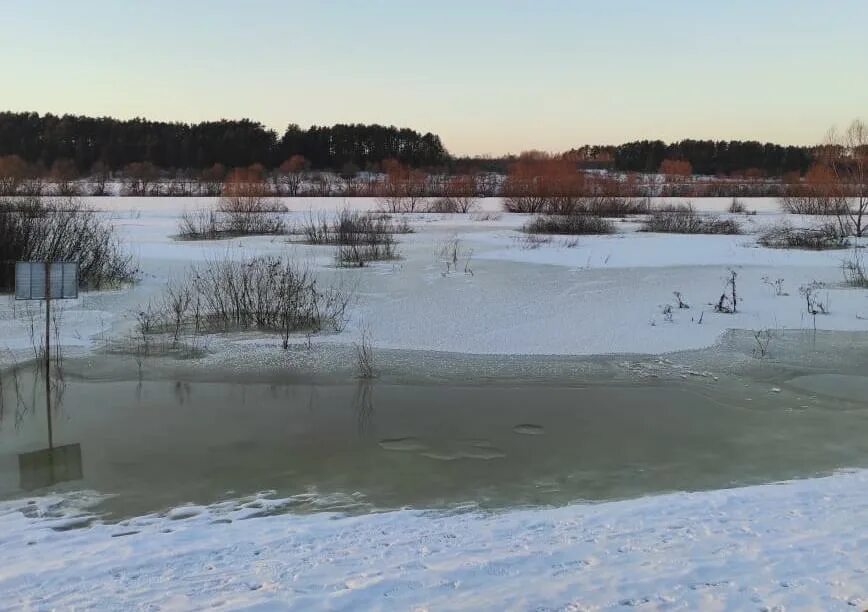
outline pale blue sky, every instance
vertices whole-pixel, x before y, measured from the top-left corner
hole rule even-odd
[[[643,138],[745,138],[807,144],[820,140],[828,127],[868,115],[868,34],[868,0],[735,0],[574,0],[441,0],[227,1],[217,0],[0,0],[2,79],[0,105],[3,109],[191,121],[248,117],[281,131],[287,123],[378,122],[437,132],[452,153],[501,153],[532,148],[563,150],[584,143],[614,143]]]

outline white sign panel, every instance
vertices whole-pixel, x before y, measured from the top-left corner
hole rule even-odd
[[[40,300],[45,299],[48,290],[51,299],[76,299],[78,295],[78,264],[74,262],[55,262],[48,264],[41,262],[17,262],[15,277],[15,297],[19,300]],[[48,270],[48,283],[46,283],[46,270]]]

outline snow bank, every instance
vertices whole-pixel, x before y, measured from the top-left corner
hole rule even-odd
[[[620,502],[499,513],[402,511],[349,517],[331,514],[272,515],[291,506],[294,500],[251,499],[208,507],[191,506],[114,525],[89,522],[86,512],[56,517],[64,501],[54,498],[0,504],[0,545],[4,560],[0,572],[0,608],[188,609],[192,608],[389,609],[589,609],[647,605],[655,609],[864,609],[868,604],[868,537],[863,527],[868,519],[868,472],[859,471],[818,479],[711,492],[675,494]]]
[[[213,198],[93,198],[89,202],[111,216],[142,268],[142,283],[125,292],[89,294],[80,304],[70,304],[65,315],[65,343],[87,348],[99,345],[99,339],[130,327],[133,313],[159,294],[167,279],[181,273],[191,263],[226,255],[287,254],[310,266],[324,281],[356,288],[346,332],[314,340],[325,343],[352,344],[366,329],[375,347],[477,354],[525,354],[586,355],[628,353],[654,354],[710,347],[729,329],[808,329],[868,332],[868,292],[843,287],[842,261],[852,255],[846,250],[815,252],[763,248],[756,245],[756,232],[784,219],[772,198],[747,201],[758,215],[737,215],[747,234],[738,236],[666,235],[637,233],[637,221],[619,222],[616,236],[580,236],[575,244],[559,236],[536,248],[527,248],[518,230],[528,216],[486,213],[464,215],[408,214],[415,233],[398,236],[400,261],[376,263],[358,271],[334,268],[334,247],[291,243],[284,237],[252,237],[218,241],[180,242],[173,239],[182,211],[216,205]],[[366,210],[378,207],[375,199],[303,198],[286,200],[288,224],[301,222],[308,214],[347,207]],[[29,347],[29,319],[11,315],[12,305],[0,303],[0,330],[8,348]],[[735,315],[715,314],[711,305],[720,298],[729,268],[738,271],[739,312]],[[818,294],[828,302],[829,315],[810,316],[799,288],[816,283],[823,285]],[[454,240],[460,245],[459,269],[448,268],[443,246]],[[721,211],[729,204],[729,198],[694,200],[699,211]],[[482,211],[496,211],[502,204],[495,198],[482,201]],[[678,310],[675,292],[680,292],[691,308]],[[795,224],[813,223],[817,220],[802,217],[788,219]],[[772,284],[782,278],[780,296]]]

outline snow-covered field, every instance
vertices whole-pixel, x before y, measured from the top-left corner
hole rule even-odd
[[[400,261],[377,263],[361,271],[334,268],[334,247],[288,244],[284,237],[254,237],[221,241],[179,242],[173,239],[181,212],[214,205],[214,199],[176,198],[102,198],[91,202],[111,216],[138,258],[144,276],[140,285],[126,292],[91,294],[64,309],[64,343],[85,348],[120,324],[190,263],[229,254],[285,253],[307,263],[328,281],[355,288],[356,299],[345,333],[319,339],[323,342],[352,343],[366,328],[375,347],[482,354],[533,354],[588,355],[622,353],[659,353],[712,346],[726,329],[789,329],[868,330],[868,292],[843,286],[842,262],[853,254],[846,249],[818,252],[761,248],[756,243],[756,232],[783,219],[773,199],[749,200],[754,216],[734,215],[746,229],[743,236],[719,236],[642,234],[634,221],[619,222],[617,235],[580,237],[577,242],[561,237],[531,249],[518,231],[527,216],[499,214],[500,199],[483,200],[482,213],[466,215],[410,215],[415,233],[399,236]],[[287,199],[289,223],[302,221],[311,211],[377,207],[373,199]],[[27,350],[31,345],[29,317],[11,314],[15,304],[5,297],[0,306],[6,348]],[[714,313],[711,304],[721,296],[729,269],[738,272],[739,313],[732,315]],[[813,283],[823,285],[816,293],[829,305],[829,314],[812,317],[799,290]],[[460,256],[458,271],[447,271],[442,247],[457,239]],[[726,198],[693,201],[698,210],[719,212],[730,203]],[[681,292],[691,309],[678,309],[675,292]],[[790,218],[794,224],[812,224],[817,220]],[[674,307],[671,322],[664,314],[667,305]],[[780,279],[782,296],[771,284]]]
[[[502,513],[401,511],[352,517],[332,515],[268,516],[246,520],[292,501],[256,499],[210,507],[187,507],[114,525],[99,524],[63,531],[92,519],[68,500],[49,498],[0,504],[0,609],[291,609],[366,610],[371,609],[572,610],[628,608],[679,610],[864,610],[868,604],[867,472],[853,472],[827,478],[704,493],[678,494],[603,504],[509,511]]]
[[[644,606],[654,609],[830,609],[868,606],[868,543],[862,526],[868,518],[868,473],[852,472],[819,479],[706,493],[678,494],[592,505],[514,510],[495,514],[409,510],[353,517],[280,515],[241,520],[276,503],[265,498],[204,508],[188,508],[111,525],[92,521],[78,496],[48,497],[0,504],[0,609],[96,608],[100,609],[163,608],[434,609],[572,609]],[[375,348],[482,354],[585,355],[624,353],[657,354],[712,346],[727,329],[815,329],[868,332],[868,291],[844,287],[841,267],[851,250],[816,252],[766,249],[756,245],[756,233],[783,218],[773,200],[746,200],[756,216],[734,215],[746,228],[741,236],[693,236],[641,234],[635,221],[619,221],[616,235],[579,238],[576,244],[562,237],[531,248],[517,231],[525,216],[499,214],[499,200],[485,200],[479,213],[467,215],[412,215],[414,233],[398,236],[401,259],[354,271],[333,266],[333,247],[293,244],[279,236],[190,243],[173,240],[182,210],[214,205],[214,200],[186,198],[104,198],[91,201],[113,219],[140,264],[143,281],[130,290],[87,294],[64,307],[62,340],[70,353],[96,350],[106,338],[129,330],[134,312],[191,263],[226,254],[285,253],[305,262],[326,281],[356,288],[347,330],[313,340],[318,343],[351,344],[366,330]],[[0,299],[0,362],[31,351],[31,317],[24,304]],[[373,200],[287,199],[290,221],[322,209],[376,207]],[[226,362],[280,351],[277,339],[236,337],[224,341],[244,348],[223,353]],[[730,269],[738,273],[738,314],[720,314],[713,311]],[[800,289],[814,283],[830,314],[811,316]],[[458,270],[447,269],[441,247],[456,240],[460,250]],[[693,200],[698,210],[722,212],[730,200]],[[691,307],[679,310],[674,294],[677,290]]]

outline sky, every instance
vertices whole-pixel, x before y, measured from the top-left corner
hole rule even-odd
[[[280,132],[289,124],[379,123],[438,133],[451,154],[500,154],[531,149],[561,151],[584,144],[613,144],[645,138],[751,139],[789,144],[814,144],[834,125],[843,126],[856,118],[868,119],[868,35],[868,0],[725,0],[306,0],[0,0],[2,77],[0,109],[180,121],[252,118]]]

